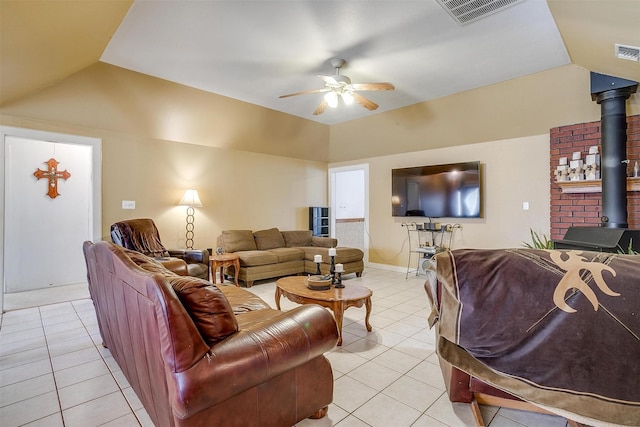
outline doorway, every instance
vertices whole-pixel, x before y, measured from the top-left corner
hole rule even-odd
[[[346,246],[358,248],[363,250],[365,264],[368,260],[369,237],[368,228],[368,163],[329,169],[329,192],[331,211],[331,235],[338,239],[339,246]]]
[[[101,229],[100,139],[7,127],[0,127],[2,146],[0,166],[2,222],[2,305],[4,309],[4,295],[42,289],[61,288],[75,284],[86,284],[86,269],[82,252],[82,243],[86,240],[100,239]],[[54,171],[53,167],[57,167],[57,193],[49,191],[50,181],[47,176],[40,179],[33,173],[39,170],[48,175]],[[59,173],[66,170],[70,174],[66,179]],[[47,163],[50,159],[60,163],[55,166]]]

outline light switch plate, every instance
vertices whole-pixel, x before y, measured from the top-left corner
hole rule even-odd
[[[122,209],[135,209],[135,201],[122,200]]]

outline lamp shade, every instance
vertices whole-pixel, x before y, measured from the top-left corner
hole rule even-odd
[[[348,92],[345,92],[341,95],[345,105],[352,105],[354,101],[354,99],[352,93]]]
[[[336,108],[338,104],[338,96],[336,92],[332,91],[329,91],[324,97],[330,108]]]
[[[191,189],[187,189],[184,194],[178,205],[181,206],[201,207],[203,206],[200,200],[197,190]]]

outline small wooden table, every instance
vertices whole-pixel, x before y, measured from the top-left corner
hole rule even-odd
[[[234,280],[235,286],[239,287],[238,277],[240,266],[239,256],[232,253],[226,254],[217,254],[209,256],[210,270],[210,274],[212,278],[212,282],[216,285],[216,273],[219,267],[220,273],[221,283],[224,283],[224,267],[233,266],[234,268]]]
[[[365,304],[366,310],[365,325],[369,333],[373,330],[369,322],[371,311],[371,301],[372,291],[366,287],[346,284],[344,288],[336,288],[332,285],[330,289],[319,291],[308,289],[305,276],[291,276],[276,280],[275,306],[280,310],[280,297],[284,296],[291,301],[300,304],[317,304],[332,310],[338,327],[339,337],[338,346],[342,345],[342,328],[344,311],[351,307],[361,307]]]

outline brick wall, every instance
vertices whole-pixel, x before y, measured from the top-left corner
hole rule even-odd
[[[599,226],[602,207],[601,193],[564,194],[556,183],[555,171],[560,157],[567,157],[571,159],[572,152],[579,151],[583,153],[583,160],[591,146],[597,145],[601,154],[600,121],[556,127],[550,130],[550,175],[551,211],[550,215],[551,231],[551,239],[562,239],[569,226]],[[631,174],[633,166],[636,159],[640,164],[640,115],[627,117],[627,156],[631,161],[628,168],[628,174]],[[628,192],[628,218],[629,228],[640,229],[640,192]]]

